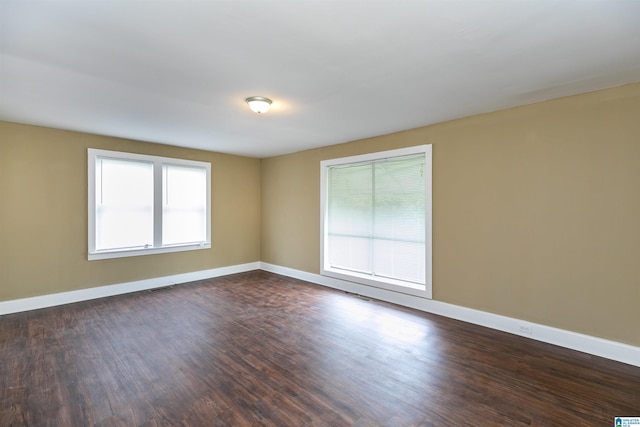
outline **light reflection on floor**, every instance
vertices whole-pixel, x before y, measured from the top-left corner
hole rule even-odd
[[[436,368],[442,361],[438,332],[430,319],[421,315],[390,304],[372,300],[362,299],[355,295],[335,293],[325,298],[323,306],[335,326],[333,343],[343,343],[339,352],[341,358],[351,359],[347,365],[351,369],[340,373],[347,389],[350,383],[358,383],[366,381],[368,385],[378,387],[390,396],[398,396],[392,399],[397,410],[411,411],[410,405],[404,408],[403,398],[398,397],[408,395],[420,399],[418,395],[426,389],[440,389],[444,380]],[[325,362],[325,372],[330,372],[335,364],[334,350],[328,349],[322,358]]]
[[[378,333],[380,339],[390,343],[422,343],[432,332],[428,319],[421,318],[409,313],[401,311],[394,312],[390,308],[381,306],[371,301],[361,299],[354,295],[338,295],[331,301],[332,315],[344,318],[345,323],[367,328]]]

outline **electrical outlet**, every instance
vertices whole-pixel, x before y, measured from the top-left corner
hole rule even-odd
[[[518,327],[518,332],[521,333],[527,334],[531,334],[533,333],[532,328],[532,326],[528,324],[519,324]]]

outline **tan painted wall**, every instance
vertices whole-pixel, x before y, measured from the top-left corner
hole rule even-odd
[[[640,224],[640,83],[440,124],[384,136],[289,155],[260,160],[80,133],[0,122],[0,301],[240,264],[259,260],[314,273],[319,273],[319,161],[326,159],[427,143],[434,144],[434,299],[640,346]],[[212,248],[207,250],[87,262],[87,202],[86,151],[88,147],[137,152],[213,162]]]
[[[319,164],[321,160],[428,143],[433,144],[433,296],[437,300],[640,346],[640,174],[640,83],[607,90],[555,100],[345,144],[266,159],[262,163],[262,261],[319,274]]]
[[[125,282],[260,261],[260,160],[60,130],[0,122],[0,301]],[[87,261],[87,147],[207,161],[212,163],[212,249],[94,261]]]

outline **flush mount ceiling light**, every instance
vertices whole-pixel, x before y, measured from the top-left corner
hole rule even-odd
[[[270,99],[264,97],[258,96],[254,96],[248,98],[245,100],[248,104],[251,110],[257,113],[264,113],[269,110],[272,103]]]

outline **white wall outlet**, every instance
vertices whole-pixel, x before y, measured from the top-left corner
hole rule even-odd
[[[519,324],[518,327],[518,331],[519,333],[528,334],[533,334],[532,325],[528,324]]]

